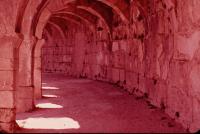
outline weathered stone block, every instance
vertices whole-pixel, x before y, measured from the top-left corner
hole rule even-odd
[[[33,99],[33,87],[32,86],[28,87],[18,86],[20,87],[17,87],[16,93],[16,97],[19,98],[29,99]]]
[[[16,100],[16,110],[19,114],[21,112],[25,112],[33,110],[34,106],[34,104],[33,99],[29,99],[19,98]]]
[[[0,109],[0,122],[8,123],[11,122],[15,121],[15,111],[16,113],[15,109],[11,109],[5,108],[7,109],[1,108]]]
[[[14,108],[14,92],[12,91],[0,91],[0,97],[1,95],[0,100],[0,108]]]
[[[1,45],[0,46],[0,58],[11,59],[15,58],[14,57],[14,53],[12,52],[14,52],[13,37],[9,37],[5,36],[1,38],[0,36],[0,38]]]
[[[1,75],[0,80],[0,91],[3,90],[14,90],[13,87],[13,71],[0,71],[0,77]]]
[[[0,70],[14,70],[14,66],[13,63],[14,65],[13,59],[8,59],[0,58]]]
[[[0,122],[0,132],[13,133],[14,133],[16,127],[16,123],[14,122],[4,123]]]

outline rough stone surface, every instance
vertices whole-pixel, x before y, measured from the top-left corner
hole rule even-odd
[[[0,2],[0,95],[0,108],[17,108],[16,111],[25,111],[34,107],[34,99],[40,98],[42,94],[41,87],[41,72],[55,73],[63,73],[67,75],[77,77],[103,81],[116,84],[129,92],[138,96],[146,96],[152,104],[162,109],[191,132],[194,132],[200,129],[200,119],[199,115],[200,111],[200,74],[199,76],[200,69],[199,65],[200,57],[200,13],[199,15],[200,4],[200,0],[94,0],[90,1],[86,0],[75,0],[71,1],[53,0],[44,1],[34,0],[4,0]]]
[[[0,131],[5,133],[10,132],[10,133],[14,133],[16,127],[15,124],[17,123],[13,122],[5,123],[0,122]]]
[[[34,99],[33,94],[34,96],[33,91],[34,93],[33,88],[34,87],[24,87],[20,86],[22,87],[18,87],[16,95],[17,100],[16,101],[16,106],[17,112],[24,112],[31,111],[34,107]]]
[[[13,109],[0,109],[0,114],[1,114],[0,118],[0,122],[5,122],[3,123],[10,122],[16,121],[15,120],[15,110]]]

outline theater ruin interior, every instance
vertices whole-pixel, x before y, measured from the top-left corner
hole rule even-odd
[[[11,133],[121,133],[191,133],[200,131],[200,0],[0,0],[0,132]]]

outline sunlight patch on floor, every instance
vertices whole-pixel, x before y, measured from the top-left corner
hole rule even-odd
[[[56,95],[42,95],[43,97],[50,98],[58,98],[58,96]]]
[[[56,90],[60,88],[57,87],[53,87],[47,86],[43,86],[42,89],[47,89]]]
[[[79,129],[80,127],[79,122],[78,122],[71,118],[67,117],[62,117],[64,118],[30,118],[23,120],[17,120],[18,125],[22,128],[29,129]]]
[[[38,108],[63,108],[63,106],[57,104],[49,103],[40,103],[35,106]]]

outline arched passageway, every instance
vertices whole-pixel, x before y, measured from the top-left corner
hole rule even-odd
[[[19,0],[15,1],[3,0],[0,4],[0,40],[1,42],[0,49],[0,131],[13,132],[16,130],[16,114],[34,110],[38,99],[42,99],[43,94],[42,87],[42,73],[55,74],[63,74],[68,77],[77,78],[101,81],[117,85],[131,94],[148,100],[149,104],[158,108],[168,115],[190,132],[194,132],[199,129],[200,123],[199,83],[200,77],[199,72],[199,17],[198,10],[200,6],[199,0],[159,0],[66,0]],[[131,107],[128,111],[135,111]],[[67,97],[64,93],[63,97]],[[170,129],[169,131],[178,129]]]

